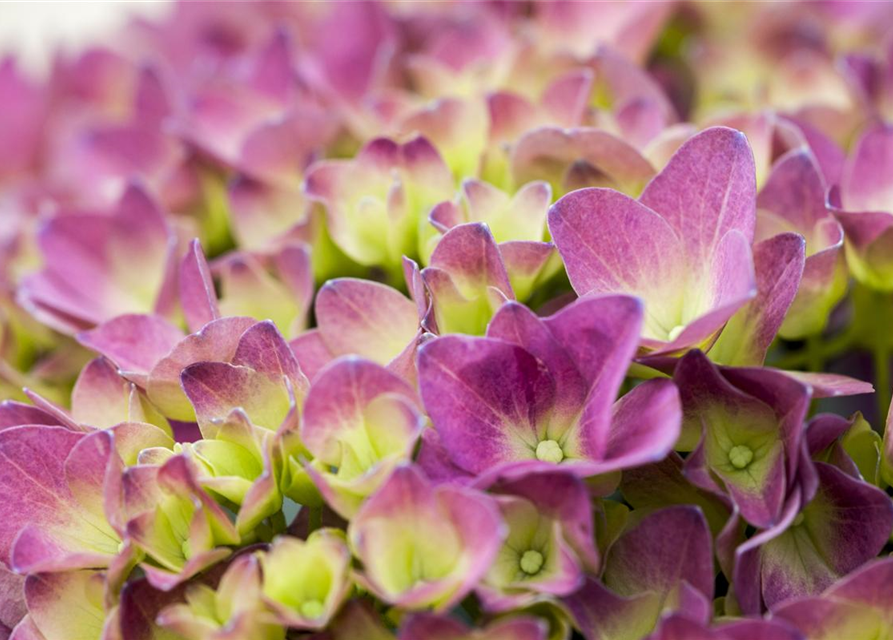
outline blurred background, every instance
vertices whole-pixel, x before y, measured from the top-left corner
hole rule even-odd
[[[67,53],[73,53],[89,45],[102,41],[133,18],[160,18],[171,8],[170,0],[84,1],[66,1],[48,2],[32,0],[4,0],[0,5],[0,59],[12,54],[16,55],[23,66],[36,75],[47,71],[54,52],[58,48]]]
[[[25,385],[67,403],[71,383],[89,356],[70,335],[121,313],[153,309],[149,294],[131,304],[129,293],[107,283],[115,309],[96,308],[95,296],[85,296],[79,311],[56,312],[58,290],[42,300],[40,323],[19,303],[21,281],[40,272],[48,258],[35,243],[44,223],[75,211],[112,212],[132,179],[144,182],[166,211],[180,241],[198,237],[214,264],[280,249],[284,241],[313,245],[313,277],[317,283],[340,276],[391,277],[402,287],[402,271],[352,262],[328,237],[321,208],[306,199],[300,187],[312,163],[321,158],[352,158],[372,137],[423,134],[431,138],[457,176],[477,175],[502,189],[546,178],[555,196],[585,185],[641,188],[641,168],[659,170],[682,141],[703,127],[722,124],[745,131],[755,151],[759,185],[765,184],[775,162],[793,146],[807,146],[822,158],[823,180],[837,185],[847,157],[867,125],[893,120],[893,3],[832,0],[766,2],[674,0],[591,1],[449,0],[360,2],[164,0],[93,1],[0,1],[0,397],[13,396]],[[829,346],[824,370],[871,378],[873,344],[855,344],[852,335],[875,335],[854,325],[852,297],[835,297],[819,317]],[[536,127],[600,128],[632,158],[633,176],[622,175],[612,153],[580,155],[572,144],[567,155],[539,145]],[[770,356],[771,365],[805,368],[810,336],[802,332],[779,344]],[[516,123],[490,122],[492,104],[526,115]],[[434,127],[430,115],[433,104],[448,109],[451,127]],[[544,300],[569,291],[567,281],[557,278],[542,290]],[[886,411],[872,411],[870,395],[866,406],[846,405],[840,413],[862,408],[878,425]],[[893,317],[893,304],[878,323],[887,337]],[[308,309],[295,307],[288,312],[303,320]],[[880,358],[893,354],[893,339]],[[64,294],[78,285],[65,280]]]

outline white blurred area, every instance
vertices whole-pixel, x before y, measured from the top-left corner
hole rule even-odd
[[[156,17],[164,14],[169,7],[169,0],[158,0],[80,1],[0,0],[0,61],[11,53],[20,59],[23,66],[34,74],[41,74],[47,71],[55,51],[75,52],[93,43],[100,43],[134,16]]]

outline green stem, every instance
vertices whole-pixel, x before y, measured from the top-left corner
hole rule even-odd
[[[823,342],[818,337],[812,338],[821,344],[819,346],[823,361],[830,360],[838,356],[847,351],[852,347],[856,334],[853,330],[853,323],[850,323],[843,331],[836,336]]]
[[[821,372],[823,369],[825,358],[821,336],[811,336],[807,341],[806,348],[806,354],[809,372]]]
[[[787,355],[780,358],[776,361],[767,363],[767,365],[780,369],[787,370],[796,370],[806,365],[809,360],[808,355],[806,350],[802,350]]]
[[[284,512],[280,510],[270,517],[270,522],[273,533],[277,535],[285,532],[287,528],[287,523]]]
[[[890,406],[891,398],[891,392],[890,349],[885,345],[876,345],[873,351],[874,381],[879,421],[884,421]]]
[[[310,507],[308,515],[308,535],[322,527],[322,506],[319,507]]]

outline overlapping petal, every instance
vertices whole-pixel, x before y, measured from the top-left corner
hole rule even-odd
[[[411,610],[430,607],[444,611],[464,597],[494,562],[506,532],[493,500],[473,490],[445,486],[433,487],[420,471],[410,466],[396,468],[385,484],[361,509],[351,523],[348,532],[352,548],[365,567],[359,582],[383,599]]]
[[[755,184],[752,154],[742,134],[716,126],[692,138],[679,149],[662,172],[653,179],[637,201],[611,190],[583,190],[566,195],[553,206],[549,218],[550,230],[567,267],[574,288],[580,295],[593,292],[636,294],[645,301],[646,321],[643,336],[646,345],[660,351],[674,351],[705,343],[720,330],[725,322],[756,293],[750,248],[754,230],[755,208]],[[623,234],[611,231],[619,219]],[[664,274],[661,280],[651,277],[656,273]]]

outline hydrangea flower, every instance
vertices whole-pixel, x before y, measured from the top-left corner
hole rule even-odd
[[[520,304],[505,304],[489,326],[487,337],[445,336],[424,344],[419,353],[419,382],[422,399],[448,455],[454,464],[475,476],[506,468],[526,469],[561,465],[582,475],[595,475],[661,458],[672,446],[678,436],[680,413],[675,385],[663,379],[644,383],[614,403],[626,366],[636,349],[642,318],[641,303],[625,295],[583,298],[543,321]]]
[[[725,322],[756,293],[751,250],[755,220],[755,180],[752,154],[742,134],[715,127],[695,136],[680,148],[663,171],[649,183],[638,202],[615,191],[603,189],[580,190],[563,197],[553,206],[549,216],[549,228],[568,270],[569,277],[577,293],[628,293],[641,297],[645,303],[644,345],[657,352],[671,352],[705,343],[719,331]],[[622,226],[626,233],[612,233],[608,219]],[[663,273],[667,279],[654,280],[653,273]]]
[[[841,225],[830,215],[825,202],[826,187],[813,158],[806,151],[791,151],[778,161],[758,197],[756,235],[758,241],[783,232],[794,231],[806,238],[806,256],[803,274],[797,294],[779,331],[785,338],[799,338],[819,333],[826,325],[828,315],[845,293],[847,272],[842,252],[844,234]]]
[[[477,592],[485,609],[496,611],[513,609],[551,597],[568,595],[580,588],[585,570],[595,571],[599,565],[592,522],[593,518],[585,485],[572,474],[552,470],[520,477],[514,480],[499,481],[488,489],[493,493],[508,530],[506,539],[494,564],[483,578]]]
[[[852,480],[842,472],[824,463],[816,463],[819,480],[818,493],[799,513],[796,508],[789,509],[779,525],[748,541],[737,550],[735,576],[736,593],[743,610],[757,612],[760,606],[760,596],[765,606],[772,607],[791,597],[819,593],[833,581],[876,556],[893,530],[890,502],[876,488]],[[844,551],[836,541],[849,540]],[[845,514],[858,514],[853,521],[847,521]]]
[[[47,222],[39,234],[38,243],[45,260],[44,268],[24,281],[18,293],[21,304],[55,329],[71,333],[94,326],[123,314],[156,312],[165,315],[173,313],[176,293],[172,286],[175,277],[176,239],[162,212],[149,194],[135,185],[123,195],[112,214],[92,213],[61,215]]]
[[[317,294],[314,309],[318,327],[299,335],[291,344],[304,372],[311,379],[332,360],[344,355],[357,355],[382,365],[411,381],[415,378],[413,361],[421,334],[420,321],[426,310],[393,288],[371,281],[349,278],[340,278],[328,281]]]
[[[352,520],[348,532],[352,549],[365,568],[357,578],[361,584],[384,600],[411,610],[432,607],[438,610],[447,610],[467,594],[493,563],[506,532],[493,499],[473,490],[446,486],[434,487],[416,467],[404,466],[396,469],[376,494],[366,503]]]
[[[307,398],[300,434],[303,444],[314,458],[307,469],[331,508],[346,518],[355,517],[364,499],[374,494],[397,466],[410,459],[420,431],[424,425],[414,390],[402,379],[378,365],[355,358],[338,359],[323,370],[314,381]]]
[[[821,640],[834,637],[867,638],[882,637],[891,624],[889,603],[890,597],[889,591],[891,564],[890,560],[877,560],[868,564],[815,597],[796,599],[780,607],[776,614],[778,618],[791,622],[810,638]]]
[[[674,379],[679,387],[684,414],[683,433],[676,448],[693,451],[686,461],[687,471],[694,480],[696,474],[704,488],[728,492],[744,519],[756,527],[767,527],[778,522],[791,484],[796,476],[800,456],[802,433],[810,396],[808,387],[777,372],[755,369],[718,369],[701,352],[693,351],[682,358],[676,368]]]
[[[512,197],[488,183],[476,180],[467,180],[463,182],[461,203],[455,199],[438,204],[431,210],[430,219],[432,224],[444,233],[464,223],[473,222],[482,222],[487,224],[498,246],[513,291],[520,300],[527,300],[537,288],[549,280],[560,267],[553,244],[544,241],[546,226],[546,214],[551,197],[551,188],[545,183],[539,181],[526,184]]]
[[[847,160],[840,183],[836,203],[841,210],[835,214],[846,232],[845,244],[848,266],[857,279],[870,287],[886,291],[890,289],[891,273],[885,248],[890,236],[891,207],[888,197],[890,187],[883,169],[890,151],[893,134],[886,125],[875,125],[864,132]]]
[[[338,531],[321,529],[314,532],[304,541],[286,537],[276,539],[268,553],[259,556],[263,573],[262,598],[273,610],[278,621],[288,627],[302,629],[320,629],[325,627],[335,614],[350,590],[349,573],[351,555],[343,535]]]
[[[47,73],[32,73],[16,53],[0,60],[0,608],[0,640],[570,640],[876,640],[891,633],[889,544],[893,533],[890,328],[893,263],[885,253],[890,229],[890,7],[884,3],[636,3],[555,1],[537,3],[174,3],[151,18],[131,20],[98,43],[54,54]]]
[[[498,308],[506,301],[513,300],[515,296],[502,254],[488,226],[482,223],[466,223],[453,228],[438,242],[427,267],[421,270],[420,276],[431,299],[430,309],[424,318],[425,329],[440,334],[452,333],[473,334],[482,334]]]
[[[263,619],[266,613],[262,605],[261,594],[261,577],[258,559],[251,555],[245,555],[233,560],[215,589],[201,582],[188,586],[185,593],[185,602],[171,605],[161,610],[157,620],[160,626],[189,640],[207,638],[222,639],[228,636],[245,637],[254,637],[260,640],[282,640],[286,633],[282,627]]]
[[[401,272],[403,255],[418,256],[420,231],[431,208],[440,201],[451,198],[454,189],[452,175],[435,147],[425,137],[417,137],[403,144],[384,138],[371,141],[351,160],[323,161],[311,168],[307,176],[305,190],[310,197],[325,204],[328,228],[334,241],[350,258],[363,265],[378,267],[388,273]]]

